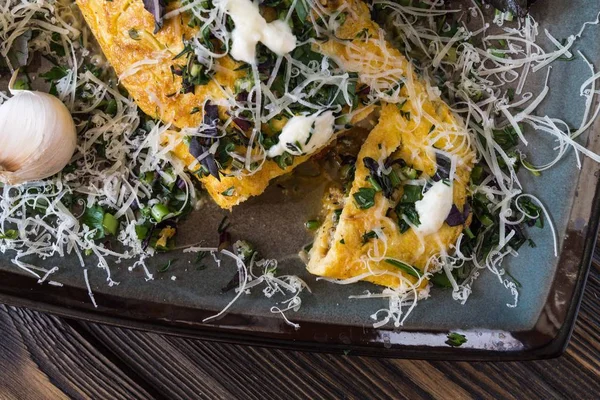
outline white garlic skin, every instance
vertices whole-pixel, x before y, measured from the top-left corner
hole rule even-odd
[[[4,102],[0,107],[0,182],[11,185],[15,185],[30,181],[40,180],[51,176],[62,170],[69,162],[76,148],[77,138],[75,125],[68,109],[60,100],[49,94],[43,92],[19,90],[14,92],[14,96]]]

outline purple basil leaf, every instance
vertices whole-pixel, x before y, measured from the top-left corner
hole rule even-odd
[[[218,106],[216,105],[211,104],[207,102],[204,107],[204,113],[205,111],[204,119],[204,123],[208,125],[214,125],[216,128],[216,124],[219,118],[218,110]]]
[[[449,179],[451,166],[451,159],[442,154],[436,152],[436,160],[437,168],[435,173],[432,179],[437,182],[438,181],[446,179]]]
[[[219,120],[218,107],[207,102],[204,107],[204,113],[203,123],[209,126],[201,131],[204,135],[214,136],[218,136],[217,121]],[[189,150],[191,155],[198,158],[206,152],[214,142],[215,139],[193,136],[190,140]],[[218,180],[220,181],[219,168],[212,153],[200,160],[200,164],[206,168],[210,174]]]
[[[201,165],[208,169],[209,173],[219,181],[220,181],[219,168],[214,157],[214,155],[210,154],[210,155],[201,160]]]
[[[249,130],[250,129],[252,125],[251,122],[245,119],[241,118],[234,118],[233,121],[241,130],[245,132]]]
[[[468,216],[468,212],[466,213],[466,217],[464,212],[461,212],[455,204],[453,204],[449,214],[446,219],[446,223],[450,226],[456,226],[464,224],[465,221]],[[465,205],[465,210],[467,210],[467,205]]]
[[[144,8],[152,14],[155,22],[155,26],[154,33],[155,34],[159,31],[163,24],[163,17],[165,13],[165,5],[164,0],[143,0]]]
[[[196,159],[200,157],[206,150],[204,150],[204,148],[200,143],[199,137],[195,136],[192,136],[190,140],[189,149],[190,154],[196,158]]]

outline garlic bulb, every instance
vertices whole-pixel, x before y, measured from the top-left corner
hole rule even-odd
[[[47,178],[59,172],[68,164],[76,148],[76,129],[72,118],[68,109],[60,100],[53,96],[43,92],[19,90],[10,90],[14,95],[0,106],[0,182],[12,185]]]

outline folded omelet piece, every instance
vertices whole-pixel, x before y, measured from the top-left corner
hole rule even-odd
[[[450,226],[444,222],[450,209],[436,219],[443,224],[438,227],[427,221],[432,215],[421,215],[421,222],[430,231],[418,232],[423,227],[412,225],[402,233],[399,217],[394,211],[403,198],[406,185],[427,184],[449,189],[449,199],[431,202],[427,213],[437,214],[439,208],[454,204],[458,210],[465,210],[466,190],[474,160],[474,154],[465,140],[465,132],[446,106],[436,106],[431,100],[420,103],[421,111],[411,100],[401,106],[383,105],[379,122],[369,135],[359,152],[353,184],[347,197],[335,189],[326,194],[324,205],[324,221],[317,233],[309,254],[308,271],[316,275],[339,279],[347,279],[362,276],[364,280],[394,288],[406,288],[416,283],[427,267],[427,271],[432,272],[434,267],[430,260],[433,256],[446,253],[455,242],[462,231],[464,225]],[[385,188],[374,189],[373,179],[374,171],[366,166],[365,159],[377,160],[384,170],[399,162],[421,172],[419,179],[405,180],[386,195]],[[434,182],[437,170],[436,151],[441,151],[453,159],[452,164],[451,180]],[[371,194],[375,193],[371,203],[359,202],[364,189]],[[425,288],[427,280],[423,278],[419,284]],[[411,273],[410,267],[417,268]]]
[[[224,116],[227,110],[226,99],[233,96],[236,81],[247,74],[240,67],[244,65],[228,56],[218,58],[216,72],[211,81],[204,85],[198,85],[190,92],[182,93],[182,77],[172,73],[174,69],[182,68],[185,64],[185,58],[176,58],[184,49],[184,38],[191,38],[199,29],[189,26],[189,17],[184,14],[165,20],[163,26],[155,33],[155,22],[153,16],[145,10],[142,0],[77,0],[78,5],[106,57],[120,78],[120,83],[125,87],[141,109],[150,116],[181,129],[199,126],[203,118],[202,112],[198,112],[207,100],[220,105],[220,114]],[[228,209],[252,196],[263,193],[271,179],[289,172],[311,156],[307,155],[294,158],[292,165],[281,168],[274,160],[267,159],[259,170],[242,176],[226,176],[228,171],[218,179],[209,175],[200,178],[208,192],[221,207]],[[190,153],[188,146],[182,142],[174,151],[175,155],[193,168],[198,168],[198,164]],[[370,105],[354,112],[351,123],[358,123],[373,111],[376,106]],[[356,14],[342,25],[351,25],[355,23],[354,17],[360,20],[370,21],[368,14],[360,15]],[[167,5],[167,12],[179,7],[180,3],[172,2]],[[360,2],[347,2],[352,7],[356,7]]]

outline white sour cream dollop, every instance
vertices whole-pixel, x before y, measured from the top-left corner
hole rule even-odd
[[[420,225],[415,227],[415,231],[424,236],[437,232],[442,226],[449,214],[451,210],[453,202],[453,190],[452,185],[448,185],[442,181],[437,181],[423,196],[423,198],[415,203],[415,208],[419,216]]]

